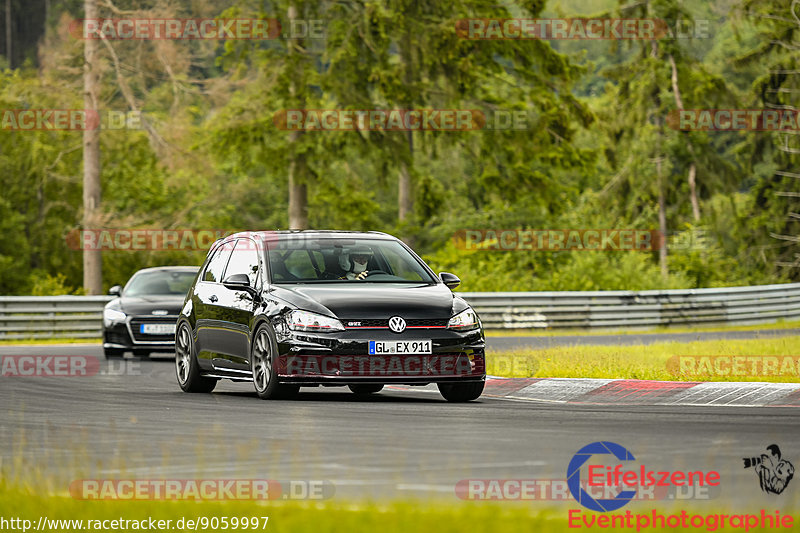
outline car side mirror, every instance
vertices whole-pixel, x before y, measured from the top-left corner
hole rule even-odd
[[[445,272],[441,272],[439,275],[440,280],[450,289],[454,289],[460,285],[461,281],[457,276],[451,273]]]
[[[117,296],[121,296],[122,288],[120,285],[115,285],[111,287],[110,287],[108,291],[109,296],[110,295]]]
[[[223,284],[226,288],[234,290],[246,290],[250,289],[250,284],[248,275],[243,273],[233,274],[224,280],[223,279]]]

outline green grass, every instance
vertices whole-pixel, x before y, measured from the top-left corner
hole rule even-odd
[[[784,357],[789,355],[800,356],[800,336],[781,337],[760,339],[698,341],[686,343],[672,342],[627,346],[566,346],[535,350],[527,349],[501,352],[487,351],[487,374],[504,377],[539,377],[631,379],[674,381],[743,381],[800,382],[800,375],[772,375],[724,376],[713,374],[680,375],[669,360],[677,356],[697,355],[748,356],[759,355]]]
[[[744,326],[728,325],[693,327],[685,327],[681,326],[648,328],[636,330],[630,329],[623,329],[586,328],[574,329],[570,328],[564,329],[544,329],[538,328],[524,329],[486,329],[485,336],[490,337],[526,336],[539,337],[580,336],[605,335],[635,335],[642,334],[675,333],[717,332],[732,331],[755,331],[768,329],[773,330],[800,328],[800,321],[780,321],[775,323]]]
[[[396,501],[360,504],[330,501],[322,503],[300,502],[250,502],[82,501],[62,496],[43,494],[31,487],[9,487],[0,482],[0,517],[30,520],[34,529],[41,515],[50,519],[95,520],[140,519],[172,520],[172,531],[195,530],[186,528],[176,529],[174,525],[177,520],[219,517],[269,517],[266,528],[262,529],[263,519],[259,521],[258,529],[228,529],[228,531],[267,531],[292,533],[365,532],[400,533],[417,532],[462,533],[466,531],[480,533],[519,531],[554,532],[567,531],[567,510],[582,508],[576,503],[556,506],[551,502],[460,502],[454,499],[453,503],[441,502]],[[658,513],[678,513],[682,510],[703,514],[728,511],[704,508],[694,510],[657,505]],[[652,506],[637,505],[629,510],[646,515],[652,512]],[[584,510],[582,514],[589,519],[603,515]],[[733,531],[729,526],[714,531]],[[78,531],[68,527],[56,531]],[[752,527],[749,531],[763,531]],[[197,531],[210,531],[201,527]],[[617,513],[624,514],[627,508]]]
[[[269,517],[265,531],[299,533],[306,532],[361,531],[368,532],[405,533],[419,531],[462,533],[468,525],[469,531],[488,532],[502,532],[519,530],[538,531],[561,531],[565,524],[565,514],[545,511],[535,513],[529,506],[492,504],[480,505],[470,502],[437,505],[406,501],[380,503],[316,502],[257,502],[235,501],[218,502],[170,501],[82,501],[63,496],[45,495],[31,488],[13,488],[0,486],[0,516],[5,518],[16,517],[31,520],[34,528],[40,516],[55,519],[103,520],[108,519],[140,519],[172,520],[173,525],[181,517],[196,519],[202,517]],[[262,531],[263,518],[257,528],[237,531]],[[67,527],[58,531],[76,531]]]

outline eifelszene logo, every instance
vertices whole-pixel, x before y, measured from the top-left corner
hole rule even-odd
[[[762,491],[774,494],[781,494],[785,489],[793,477],[794,469],[792,463],[787,460],[783,459],[779,446],[776,443],[766,447],[769,454],[763,454],[759,457],[743,458],[744,466],[745,469],[752,467],[758,476]]]
[[[602,512],[612,511],[621,508],[637,495],[635,490],[620,491],[614,499],[595,499],[581,487],[580,469],[594,454],[613,454],[619,461],[635,461],[634,456],[626,449],[620,445],[612,442],[604,441],[602,442],[595,442],[581,448],[573,457],[568,466],[567,475],[567,483],[571,494],[578,503],[592,510]],[[589,484],[593,484],[590,475]]]
[[[595,455],[611,455],[621,462],[631,462],[636,460],[632,453],[619,444],[607,441],[601,441],[589,444],[580,449],[572,458],[567,468],[567,484],[572,497],[583,506],[591,510],[601,512],[615,511],[636,498],[638,488],[660,487],[718,486],[720,482],[720,474],[716,471],[656,471],[648,469],[643,463],[636,470],[623,470],[623,464],[610,466],[591,464],[586,468],[588,474],[587,487],[602,487],[613,494],[613,490],[621,488],[613,498],[595,498],[582,488],[581,469]]]

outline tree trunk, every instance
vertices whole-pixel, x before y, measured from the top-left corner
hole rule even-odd
[[[289,165],[288,173],[289,203],[289,229],[296,229],[300,230],[309,228],[308,219],[307,190],[307,185],[300,181],[299,174],[302,172],[303,166],[299,156],[292,153]],[[290,144],[296,143],[302,132],[296,131],[290,134],[289,140]]]
[[[87,126],[83,132],[83,230],[99,229],[100,223],[100,208],[101,194],[100,171],[100,125],[91,118],[98,116],[99,78],[97,71],[98,53],[97,41],[88,38],[84,42],[84,108],[87,115]],[[97,295],[102,293],[102,254],[100,249],[83,250],[83,286],[88,295]],[[96,0],[85,0],[85,19],[97,19]],[[89,124],[94,123],[94,128]]]
[[[413,218],[414,200],[412,174],[413,176],[414,153],[413,132],[409,130],[406,134],[406,140],[408,148],[408,161],[402,161],[398,178],[398,222],[402,225]],[[411,87],[413,81],[411,52],[412,40],[411,35],[406,33],[399,51],[399,55],[404,69],[404,80],[407,87]],[[401,238],[410,246],[414,246],[414,237],[403,227]],[[404,103],[406,109],[413,109],[414,103],[410,100]]]
[[[5,31],[6,37],[5,50],[9,68],[13,68],[12,49],[12,36],[11,29],[12,31],[11,10],[11,0],[5,0]]]
[[[413,204],[412,181],[409,165],[413,165],[413,155],[414,151],[413,142],[413,136],[411,131],[407,131],[407,139],[411,163],[401,162],[401,165],[398,184],[398,218],[400,222],[406,221],[411,215],[413,211]]]
[[[662,176],[662,156],[659,154],[656,160],[659,211],[658,210],[659,229],[661,240],[659,250],[659,261],[662,279],[666,280],[668,276],[667,251],[667,232],[666,209],[666,204],[665,193]]]
[[[698,200],[696,190],[696,166],[694,162],[692,162],[689,169],[688,177],[688,181],[690,192],[690,197],[692,208],[694,222],[699,222],[700,218],[700,213]]]
[[[290,159],[288,170],[288,207],[289,229],[308,229],[308,210],[307,185],[304,179],[304,165],[302,159],[293,148],[300,138],[302,132],[294,131],[289,136],[289,154]],[[290,27],[293,27],[293,21],[297,19],[297,10],[294,4],[289,4],[287,15]],[[300,39],[289,40],[288,47],[289,58],[295,54],[295,45],[302,47],[302,43]],[[290,94],[293,99],[297,96],[298,91],[296,78],[292,77],[289,88]],[[305,99],[301,98],[300,108],[305,107]]]
[[[693,147],[688,141],[688,134],[686,134],[687,144],[688,150],[693,159],[688,172],[688,183],[690,191],[690,200],[692,207],[693,218],[695,222],[699,222],[700,218],[700,212],[696,189],[696,166]],[[683,111],[683,105],[678,83],[678,73],[676,63],[673,56],[670,53],[669,60],[672,71],[671,81],[677,109]]]

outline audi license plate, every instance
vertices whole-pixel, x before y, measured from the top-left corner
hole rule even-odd
[[[432,340],[415,340],[413,341],[369,341],[369,355],[390,354],[432,354]]]
[[[140,333],[144,334],[159,335],[174,335],[176,331],[176,323],[157,323],[153,324],[140,324]]]

